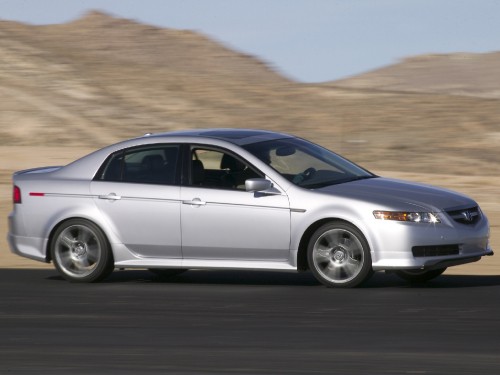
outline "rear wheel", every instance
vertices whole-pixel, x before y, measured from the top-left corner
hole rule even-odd
[[[363,234],[355,227],[349,223],[339,222],[325,224],[317,230],[313,235],[310,240],[308,248],[308,259],[309,267],[316,278],[322,283],[328,287],[354,287],[360,284],[369,278],[373,274],[369,246]]]
[[[442,268],[431,270],[399,270],[394,273],[399,277],[407,281],[414,283],[420,283],[428,281],[437,277],[441,275],[447,268]]]
[[[52,259],[56,268],[63,277],[68,280],[74,282],[94,282],[102,280],[110,274],[114,267],[114,262],[110,247],[104,234],[98,226],[89,221],[82,219],[72,219],[63,223],[56,231],[51,242],[50,248]]]

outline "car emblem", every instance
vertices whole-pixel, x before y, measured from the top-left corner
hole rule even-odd
[[[469,211],[464,211],[460,214],[463,216],[466,221],[471,222],[473,219],[472,213]]]

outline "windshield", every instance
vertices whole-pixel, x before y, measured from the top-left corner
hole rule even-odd
[[[311,189],[363,179],[377,177],[364,169],[334,153],[316,144],[297,138],[280,139],[255,143],[243,146],[248,151],[270,166],[287,179],[293,183],[299,186]]]

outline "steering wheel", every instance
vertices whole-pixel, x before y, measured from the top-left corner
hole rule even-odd
[[[311,167],[309,168],[308,168],[303,172],[302,173],[304,177],[305,180],[307,180],[313,177],[316,173],[316,169],[312,167]]]
[[[296,184],[299,184],[304,181],[311,179],[316,173],[316,169],[312,167],[308,168],[294,177],[292,182]]]

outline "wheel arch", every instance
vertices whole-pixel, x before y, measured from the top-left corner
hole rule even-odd
[[[310,225],[305,231],[302,236],[300,240],[299,245],[297,256],[297,270],[302,271],[308,271],[309,267],[307,256],[308,246],[310,240],[315,231],[323,225],[329,223],[344,223],[352,225],[358,229],[364,236],[366,239],[366,236],[362,230],[358,226],[351,222],[347,220],[339,218],[333,217],[329,217],[318,220]]]
[[[113,248],[110,241],[107,233],[99,223],[87,217],[83,216],[70,216],[72,217],[67,217],[61,220],[55,225],[51,229],[46,243],[45,256],[45,261],[49,264],[52,260],[51,247],[54,236],[58,229],[65,223],[71,220],[77,219],[78,220],[83,220],[93,224],[101,231],[108,245],[111,250],[111,255],[114,263],[114,257]]]

